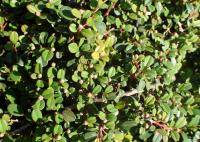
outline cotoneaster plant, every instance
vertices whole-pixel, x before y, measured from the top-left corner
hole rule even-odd
[[[60,142],[138,142],[142,141],[153,142],[170,142],[174,141],[187,142],[198,142],[200,138],[200,101],[199,50],[200,42],[199,38],[200,32],[200,2],[196,0],[179,0],[175,1],[155,0],[2,0],[0,4],[0,139],[4,142],[20,141],[25,142],[49,142],[53,141]]]

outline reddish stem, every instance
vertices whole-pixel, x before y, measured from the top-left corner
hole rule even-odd
[[[167,126],[166,124],[162,124],[158,121],[154,121],[150,123],[152,124],[159,127],[169,131],[173,130],[172,129],[172,128]]]
[[[104,15],[104,16],[108,16],[109,15],[111,10],[115,8],[116,2],[112,4],[109,8]]]

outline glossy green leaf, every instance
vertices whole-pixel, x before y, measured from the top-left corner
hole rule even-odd
[[[47,99],[53,96],[54,94],[54,89],[51,87],[47,88],[47,89],[43,91],[42,96],[46,99]]]
[[[70,110],[72,109],[66,108],[62,113],[63,117],[66,122],[71,122],[75,121],[76,117],[74,113]]]
[[[42,112],[38,109],[34,109],[31,114],[32,118],[34,121],[39,121],[37,120],[42,119],[43,115],[42,117]]]
[[[95,22],[95,26],[97,30],[100,34],[103,34],[106,30],[106,26],[104,22]]]
[[[81,19],[81,12],[77,9],[72,9],[71,11],[73,16],[75,16],[77,18]]]
[[[69,21],[73,20],[73,16],[74,17],[71,13],[72,8],[68,6],[62,6],[59,10],[59,15],[63,18],[67,20],[71,20]]]
[[[116,71],[114,67],[111,67],[108,72],[108,77],[110,77],[110,78],[114,76],[115,76],[116,72]]]
[[[180,137],[179,133],[175,131],[173,131],[172,130],[171,135],[174,141],[179,141]]]
[[[7,108],[8,111],[11,115],[16,116],[23,116],[23,111],[21,107],[22,106],[20,106],[16,104],[9,104]]]
[[[36,7],[33,5],[30,4],[26,6],[29,12],[33,13],[34,14],[38,13],[39,12],[40,12],[37,7]]]
[[[193,21],[192,26],[195,27],[200,27],[200,20],[195,20],[197,21]]]
[[[102,88],[100,85],[99,85],[95,86],[95,87],[92,92],[93,94],[97,94],[101,92]]]
[[[105,93],[111,93],[113,90],[113,88],[110,84],[107,88],[106,86]]]
[[[122,123],[121,124],[121,128],[127,131],[129,131],[132,127],[137,126],[137,123],[134,121],[126,121]]]
[[[17,42],[19,37],[17,32],[14,31],[10,33],[10,41],[15,45]]]
[[[76,24],[70,24],[69,28],[72,33],[73,31],[73,33],[77,32],[77,28]]]
[[[20,82],[21,78],[22,78],[19,72],[15,71],[14,71],[10,73],[10,78],[15,82]]]
[[[75,53],[79,51],[79,48],[77,44],[76,43],[72,43],[68,45],[68,48],[71,53]]]
[[[57,78],[60,79],[64,79],[65,77],[65,70],[61,69],[59,69],[57,73]]]
[[[54,134],[62,135],[61,134],[63,133],[63,129],[61,125],[57,125],[55,126],[53,132],[54,130]]]
[[[84,139],[88,141],[89,140],[95,139],[97,135],[97,133],[95,132],[88,132],[84,134]]]
[[[176,128],[180,128],[184,127],[187,123],[186,118],[184,117],[180,117],[177,121],[175,125]]]
[[[162,135],[160,133],[156,132],[155,133],[152,140],[154,142],[161,142],[162,138]]]
[[[5,120],[1,119],[0,120],[0,133],[5,133],[8,129],[9,131],[9,127],[8,124]]]

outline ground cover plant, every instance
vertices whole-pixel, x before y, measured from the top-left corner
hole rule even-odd
[[[199,124],[200,118],[200,71],[200,51],[199,47],[200,43],[200,4],[199,0],[77,0],[1,0],[0,5],[0,139],[4,142],[48,142],[52,141],[59,142],[140,142],[144,141],[153,142],[171,142],[175,141],[186,142],[197,142],[200,138],[200,128]]]

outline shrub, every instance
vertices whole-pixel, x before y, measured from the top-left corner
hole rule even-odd
[[[199,73],[199,46],[200,22],[199,18],[200,4],[198,0],[180,0],[174,1],[154,0],[59,0],[2,0],[0,7],[0,121],[0,136],[3,141],[34,141],[83,142],[88,141],[103,142],[131,142],[144,141],[163,142],[172,141],[197,142],[200,137],[199,125],[200,115],[199,102],[200,104],[199,89],[200,78]]]

